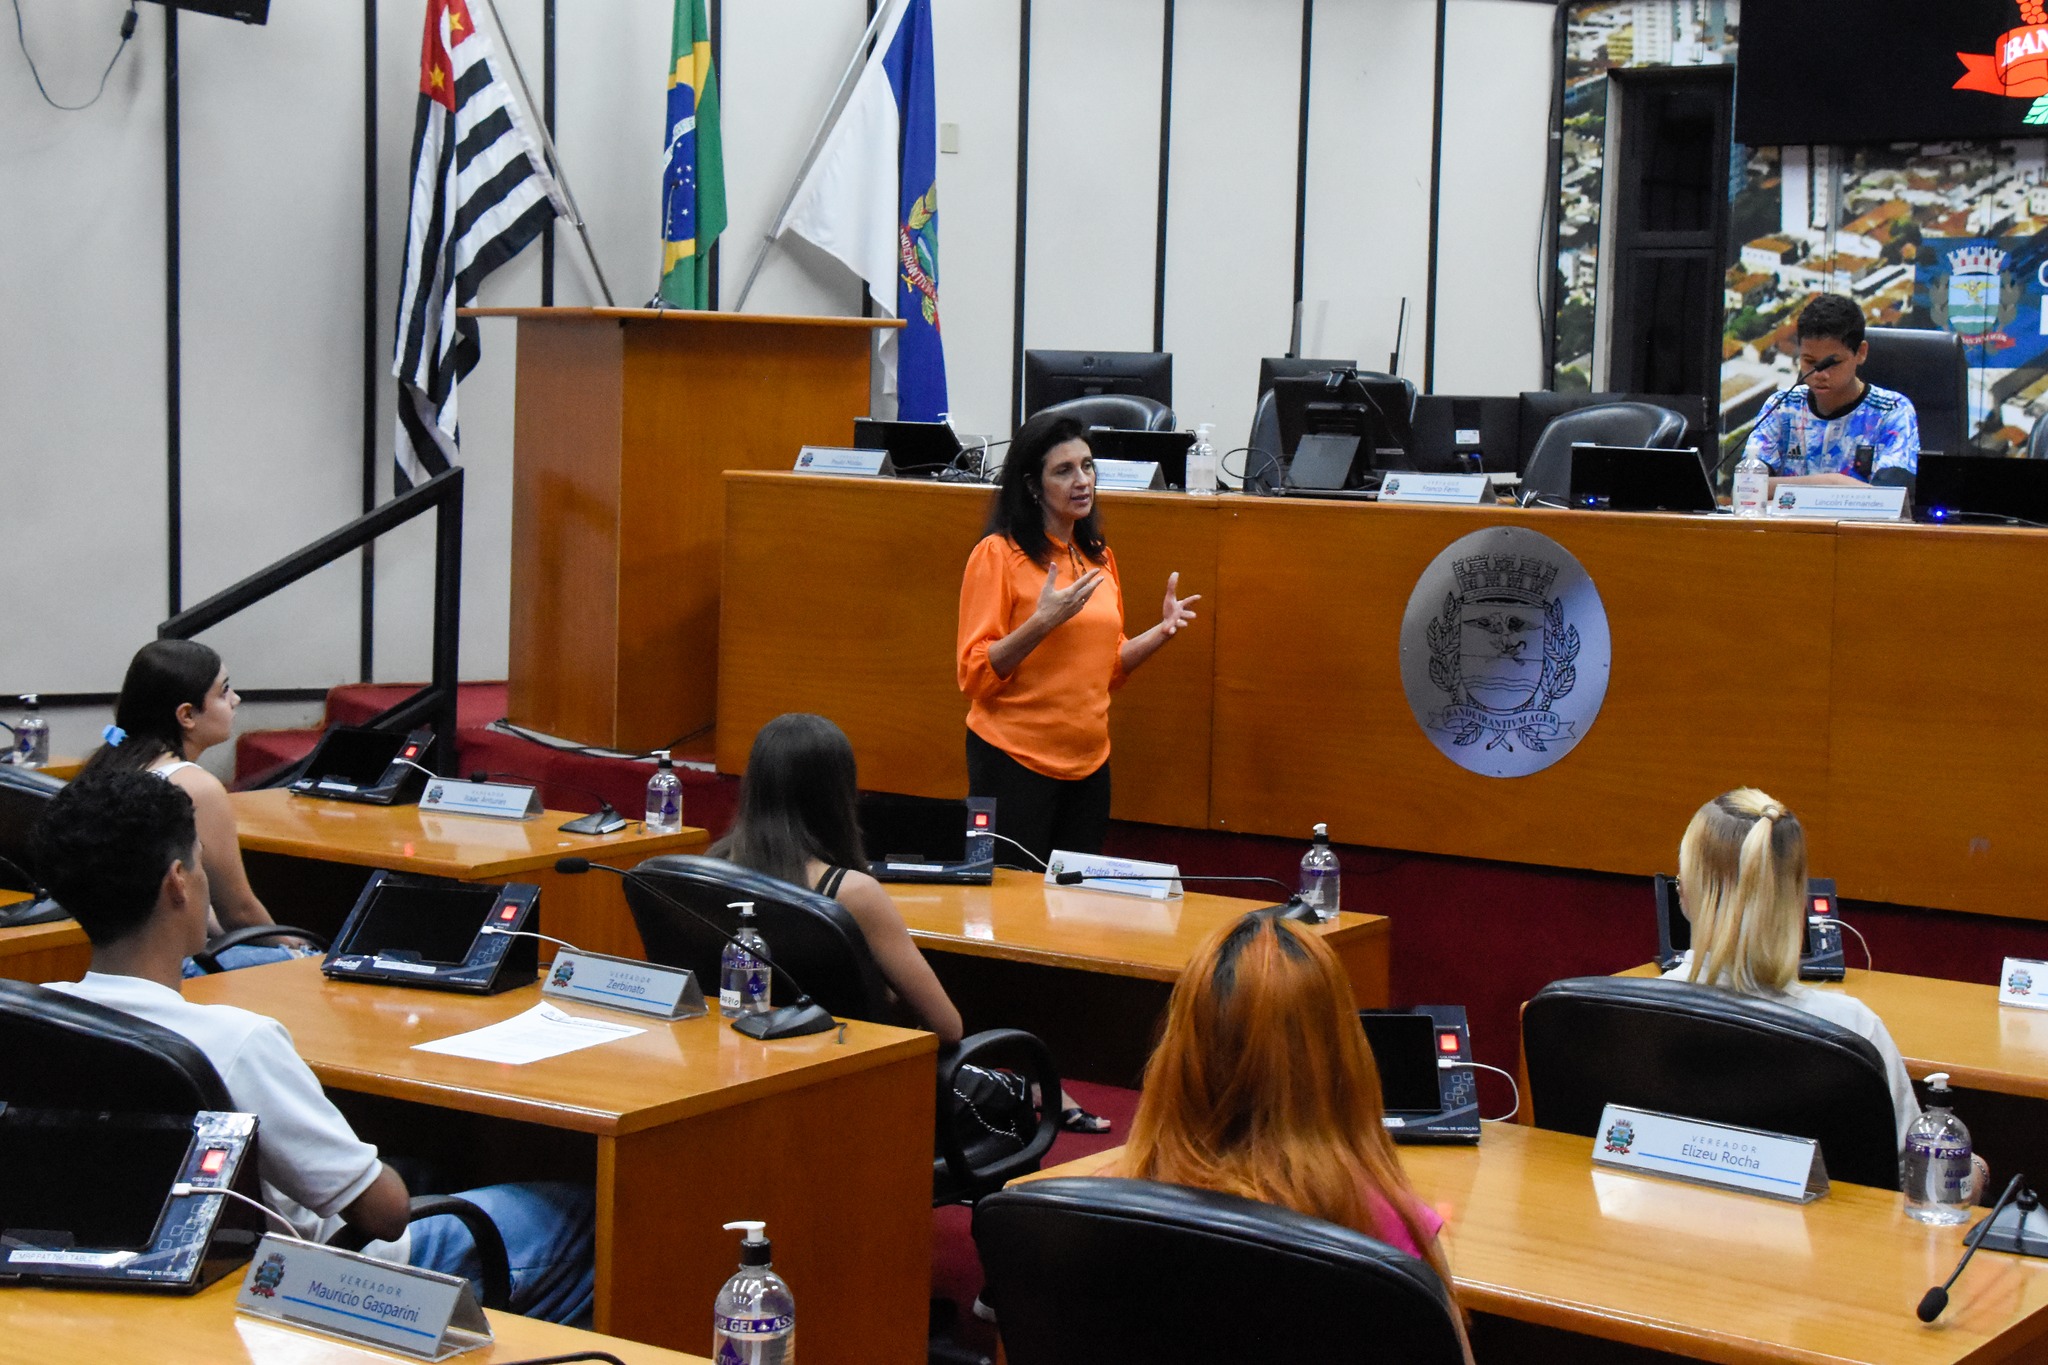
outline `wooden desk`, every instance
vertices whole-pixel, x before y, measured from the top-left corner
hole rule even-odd
[[[84,975],[91,956],[91,944],[76,921],[67,919],[43,924],[0,928],[0,978],[34,983],[77,980]],[[28,899],[24,893],[0,890],[0,907]]]
[[[2037,774],[2048,764],[2048,739],[2014,723],[2017,681],[2048,667],[2048,645],[2008,622],[2009,588],[2048,572],[2048,530],[1840,524],[1490,508],[1430,507],[1114,492],[1102,500],[1133,626],[1152,619],[1167,570],[1203,597],[1201,619],[1136,676],[1111,707],[1117,818],[1305,839],[1314,821],[1348,844],[1633,874],[1666,870],[1679,833],[1702,801],[1735,785],[1761,785],[1805,815],[1815,857],[1850,898],[2047,919],[2048,844],[2032,836],[2048,816]],[[786,710],[826,713],[847,730],[870,788],[954,798],[964,793],[963,700],[953,677],[959,570],[980,534],[989,491],[975,487],[748,472],[729,473],[717,743],[721,770],[739,772],[758,727]],[[1400,679],[1400,622],[1425,567],[1459,537],[1499,525],[1546,533],[1585,565],[1605,606],[1614,654],[1604,709],[1571,753],[1549,769],[1510,782],[1473,775],[1439,755],[1413,717]],[[1725,605],[1729,582],[1771,582],[1773,611],[1734,614]],[[1734,726],[1761,680],[1768,678],[1770,725]]]
[[[326,982],[311,959],[223,973],[185,984],[188,999],[246,1007],[284,1022],[299,1051],[329,1090],[406,1102],[419,1141],[465,1114],[587,1135],[595,1144],[598,1330],[686,1350],[709,1351],[709,1304],[737,1262],[737,1240],[720,1225],[740,1219],[765,1219],[776,1243],[777,1264],[802,1303],[806,1360],[910,1364],[924,1357],[931,1246],[930,1201],[936,1043],[933,1035],[851,1021],[841,1044],[833,1033],[763,1044],[737,1034],[715,1016],[671,1024],[576,1006],[569,1010],[645,1027],[643,1034],[525,1066],[502,1066],[412,1049],[522,1012],[540,1001],[537,985],[486,998]],[[508,1140],[503,1123],[477,1126],[479,1144]]]
[[[147,1341],[147,1359],[166,1365],[391,1365],[399,1356],[239,1314],[233,1305],[244,1275],[238,1271],[192,1297],[14,1288],[0,1289],[0,1359],[27,1362],[70,1362],[74,1365],[131,1365]],[[631,1365],[710,1365],[699,1357],[498,1312],[488,1312],[495,1339],[493,1345],[458,1357],[462,1362],[483,1365],[602,1349]]]
[[[1965,1228],[1930,1228],[1906,1219],[1900,1194],[1838,1183],[1825,1198],[1805,1207],[1592,1167],[1590,1139],[1508,1124],[1489,1125],[1480,1147],[1402,1147],[1401,1161],[1420,1194],[1446,1221],[1445,1245],[1462,1304],[1478,1313],[1728,1365],[1798,1362],[1804,1365],[1946,1365],[2039,1360],[2048,1338],[2048,1262],[1985,1252],[1973,1261],[1936,1326],[1920,1325],[1913,1310],[1926,1289],[1946,1278],[1961,1250]],[[1117,1148],[1032,1176],[1099,1175],[1121,1152]]]
[[[1195,948],[1219,925],[1265,903],[1191,892],[1178,899],[1159,901],[1074,887],[1047,887],[1039,874],[999,868],[990,887],[891,883],[886,887],[972,1030],[1001,1026],[1025,1028],[1047,1041],[1066,1075],[1124,1085],[1134,1084],[1152,1045],[1166,1000]],[[1340,955],[1362,1008],[1384,1006],[1389,998],[1389,920],[1348,912],[1317,930]]]
[[[522,822],[424,812],[416,805],[384,807],[295,796],[283,788],[229,794],[252,883],[278,922],[331,934],[352,905],[366,875],[361,869],[386,869],[486,883],[531,882],[543,888],[541,928],[586,950],[635,957],[645,955],[616,878],[602,874],[567,877],[553,871],[555,859],[573,855],[615,867],[630,867],[653,855],[700,851],[709,841],[704,830],[688,826],[676,834],[650,835],[636,821],[606,837],[566,834],[557,828],[577,814],[552,810]]]
[[[74,757],[53,755],[50,761],[44,764],[40,770],[53,777],[68,781],[76,776],[85,763],[85,759]]]

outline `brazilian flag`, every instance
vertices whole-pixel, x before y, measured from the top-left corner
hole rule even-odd
[[[704,0],[676,0],[667,104],[666,159],[663,194],[664,250],[659,299],[670,306],[691,309],[710,308],[709,251],[727,221],[716,75],[712,63]]]

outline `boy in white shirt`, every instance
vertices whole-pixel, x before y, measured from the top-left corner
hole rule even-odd
[[[369,1254],[476,1279],[481,1269],[468,1230],[445,1214],[407,1226],[409,1194],[404,1182],[336,1109],[278,1021],[236,1007],[189,1003],[179,994],[184,959],[204,946],[209,894],[191,801],[180,788],[145,773],[111,770],[80,776],[53,800],[36,833],[36,864],[56,899],[74,915],[94,945],[91,968],[82,981],[47,986],[165,1027],[187,1038],[212,1062],[237,1108],[259,1117],[259,1172],[264,1199],[305,1237],[324,1241],[346,1224],[372,1235]],[[482,1208],[502,1232],[512,1272],[514,1311],[562,1322],[587,1322],[593,1298],[593,1201],[589,1190],[551,1182],[487,1187],[461,1195]]]

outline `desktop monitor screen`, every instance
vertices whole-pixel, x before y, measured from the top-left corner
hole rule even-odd
[[[1262,399],[1274,386],[1276,380],[1282,378],[1302,378],[1343,370],[1357,370],[1357,361],[1350,359],[1319,359],[1292,357],[1267,357],[1260,360],[1258,397]]]
[[[1767,0],[1742,6],[1735,106],[1735,140],[1748,146],[1992,140],[2041,134],[2027,120],[2038,96],[2048,92],[2048,26],[2029,22],[2011,0],[1866,0],[1846,7],[1837,0]]]
[[[1024,374],[1025,407],[1028,415],[1058,402],[1105,394],[1127,394],[1151,398],[1164,405],[1172,405],[1172,354],[1163,352],[1079,352],[1032,350],[1026,352]]]
[[[193,1135],[190,1116],[99,1113],[8,1108],[0,1117],[0,1233],[48,1245],[53,1236],[67,1239],[77,1250],[143,1250],[149,1247],[171,1186],[177,1181]]]
[[[1275,379],[1273,392],[1283,454],[1293,456],[1303,435],[1337,434],[1360,437],[1360,459],[1374,468],[1402,468],[1413,443],[1409,404],[1411,391],[1403,381],[1386,377],[1332,376]]]
[[[450,966],[462,965],[500,893],[499,886],[443,883],[411,883],[386,879],[343,948],[348,952],[372,957],[397,952],[414,953],[423,964]]]
[[[1387,1113],[1405,1115],[1438,1113],[1442,1107],[1437,1050],[1437,1027],[1430,1015],[1417,1013],[1362,1011],[1359,1016],[1380,1073],[1384,1107]]]

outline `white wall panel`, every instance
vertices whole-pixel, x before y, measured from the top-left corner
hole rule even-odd
[[[1355,359],[1364,367],[1383,370],[1394,347],[1401,299],[1408,298],[1408,326],[1401,373],[1420,384],[1423,370],[1423,318],[1426,299],[1435,8],[1433,0],[1318,0],[1314,17],[1305,274],[1304,355]]]
[[[1033,5],[1027,224],[1025,339],[1027,348],[1151,350],[1155,285],[1159,127],[1163,7],[1157,0],[1036,0]]]
[[[1523,0],[1449,0],[1438,278],[1438,349],[1435,379],[1439,393],[1506,394],[1546,387],[1541,353],[1548,320],[1539,309],[1538,282],[1543,251],[1541,227],[1547,188],[1547,134],[1551,95],[1553,9]]]
[[[1006,438],[1011,426],[1011,362],[1014,320],[1017,103],[1019,0],[933,0],[937,118],[959,127],[959,152],[940,154],[940,304],[950,403],[957,431]]]
[[[1165,344],[1175,357],[1175,408],[1183,427],[1213,421],[1219,454],[1244,444],[1251,425],[1259,358],[1285,354],[1291,330],[1300,70],[1300,0],[1177,0],[1169,196]],[[1242,455],[1224,461],[1230,471],[1242,473]]]
[[[150,637],[165,603],[163,430],[161,12],[150,8],[97,104],[84,112],[61,113],[42,102],[15,42],[0,44],[0,175],[10,188],[0,202],[0,508],[7,529],[0,541],[0,693],[113,688],[136,644]],[[54,98],[69,105],[85,102],[114,48],[125,0],[21,0],[24,32]]]
[[[868,18],[861,0],[728,0],[723,9],[721,89],[729,226],[722,240],[721,306],[733,308],[764,234],[779,212]],[[745,311],[752,313],[807,315],[852,315],[861,312],[861,286],[848,269],[792,233],[772,248]]]

